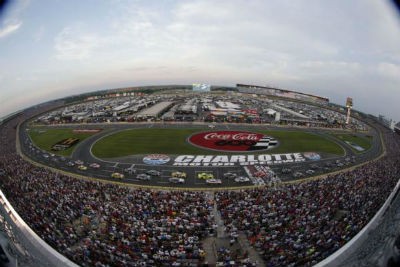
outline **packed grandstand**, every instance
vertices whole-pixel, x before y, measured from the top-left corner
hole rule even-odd
[[[9,242],[5,249],[10,260],[16,258],[21,266],[51,266],[57,264],[88,266],[206,266],[210,265],[225,266],[311,266],[319,263],[341,248],[362,230],[380,209],[396,186],[400,173],[399,136],[365,117],[353,118],[351,126],[346,126],[344,113],[337,106],[320,113],[321,106],[303,102],[285,100],[281,98],[254,98],[253,93],[241,97],[241,101],[247,101],[257,108],[257,113],[239,109],[227,104],[234,102],[231,94],[223,94],[202,103],[191,96],[191,101],[178,101],[170,96],[137,94],[116,96],[65,106],[62,101],[48,103],[28,109],[9,118],[0,125],[0,188],[12,207],[38,236],[54,249],[71,261],[53,261],[52,254],[40,255],[41,246],[24,232],[19,230],[14,220],[4,218],[12,214],[9,210],[2,209],[3,228],[14,228],[7,235]],[[29,120],[33,123],[52,124],[129,122],[134,123],[141,119],[154,124],[171,109],[177,111],[170,115],[176,121],[201,120],[208,124],[207,115],[215,123],[238,119],[237,123],[281,124],[299,127],[317,127],[340,128],[349,131],[365,131],[369,126],[380,132],[383,148],[379,157],[365,159],[362,163],[312,179],[285,183],[278,183],[237,190],[172,190],[136,187],[77,177],[39,164],[20,152],[19,125]],[[198,107],[205,113],[193,112]]]

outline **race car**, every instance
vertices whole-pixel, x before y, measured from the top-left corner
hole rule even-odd
[[[185,179],[182,178],[172,177],[168,179],[170,181],[168,182],[174,183],[178,183],[182,184],[185,183]]]
[[[83,165],[79,165],[78,168],[78,169],[83,171],[87,170],[87,167]]]
[[[116,172],[114,173],[112,173],[111,176],[113,178],[119,179],[123,179],[124,177],[124,175],[120,173]]]
[[[76,164],[75,163],[71,161],[70,161],[66,163],[67,166],[72,167]]]
[[[237,174],[232,172],[226,172],[228,173],[224,173],[223,176],[225,178],[231,179],[235,179],[237,176]]]
[[[85,163],[81,160],[77,160],[76,159],[75,164],[79,165],[83,165]]]
[[[301,172],[295,172],[293,175],[294,178],[300,178],[304,176],[305,175]]]
[[[305,173],[309,175],[311,175],[315,173],[315,171],[311,169],[310,169],[305,172]]]
[[[143,173],[142,174],[138,174],[136,177],[136,179],[141,180],[151,180],[151,176],[147,174]]]
[[[293,171],[289,168],[284,168],[286,167],[282,168],[281,173],[284,174],[288,174],[292,172]]]
[[[185,172],[175,171],[176,172],[172,172],[171,175],[172,177],[181,178],[186,178],[187,176],[187,174]]]
[[[146,174],[153,176],[160,176],[161,174],[162,173],[156,170],[149,170],[145,172],[147,173]]]
[[[202,172],[197,174],[198,179],[204,179],[206,180],[215,178],[213,177],[215,176],[211,173]]]
[[[241,183],[248,182],[251,180],[247,177],[241,176],[238,177],[233,180],[238,183]]]
[[[89,166],[92,168],[98,169],[99,167],[100,169],[100,164],[96,163],[91,163]]]
[[[132,168],[134,167],[128,167],[130,168],[126,168],[125,167],[124,172],[130,174],[131,175],[136,173],[136,169]]]
[[[222,181],[219,179],[207,179],[206,182],[208,184],[222,184]]]

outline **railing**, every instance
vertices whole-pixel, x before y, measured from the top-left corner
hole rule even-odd
[[[53,266],[77,267],[78,265],[74,263],[54,249],[38,236],[25,222],[14,209],[0,189],[0,202],[3,206],[12,221],[24,236],[30,243],[41,251],[41,253],[48,257],[45,259]]]
[[[392,202],[397,193],[400,188],[400,179],[394,189],[387,199],[383,205],[375,215],[365,227],[355,236],[341,248],[331,255],[324,260],[315,265],[314,267],[323,267],[338,266],[340,265],[365,242],[368,237],[369,233],[376,228],[379,224],[382,217]]]

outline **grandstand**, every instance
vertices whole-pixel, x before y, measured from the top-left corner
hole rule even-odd
[[[396,133],[400,134],[400,122],[399,122],[395,125],[394,130]]]
[[[2,124],[7,122],[13,119],[18,116],[23,114],[23,111],[19,111],[12,113],[4,117],[0,118],[0,125],[2,125]]]

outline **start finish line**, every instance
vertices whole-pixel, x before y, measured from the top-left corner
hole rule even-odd
[[[270,154],[248,155],[181,155],[176,157],[174,161],[173,166],[233,166],[238,165],[242,166],[251,165],[273,165],[278,164],[298,162],[302,162],[306,161],[306,157],[301,153],[286,153],[282,154]]]

